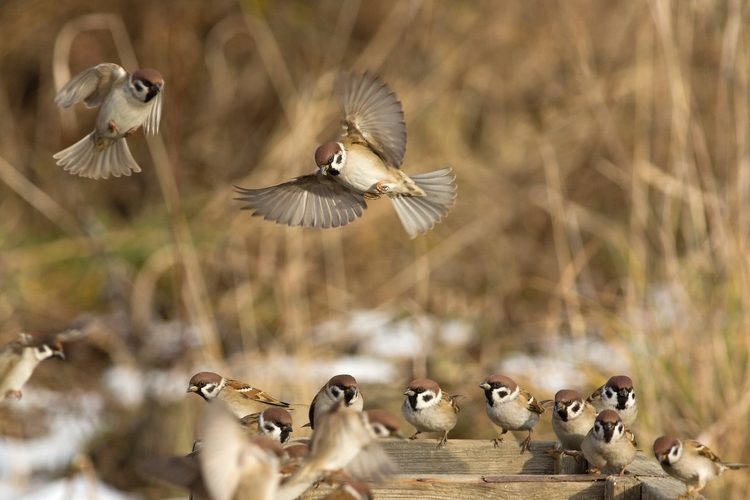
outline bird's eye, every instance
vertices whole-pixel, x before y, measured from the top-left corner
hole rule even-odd
[[[204,382],[199,382],[198,385],[198,387],[202,388],[203,387],[207,384]]]
[[[415,391],[416,393],[421,394],[421,393],[425,391],[424,390],[423,388],[417,388]]]

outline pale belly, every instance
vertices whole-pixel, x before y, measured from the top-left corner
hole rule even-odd
[[[340,170],[338,175],[334,177],[336,181],[353,191],[372,194],[380,194],[376,186],[379,182],[390,181],[390,177],[388,169],[377,156],[369,152],[362,152],[357,149],[348,150],[346,163],[345,167]]]
[[[97,130],[100,136],[113,139],[118,139],[124,136],[132,129],[140,127],[143,123],[148,115],[151,105],[150,103],[144,104],[133,100],[127,99],[124,92],[112,92],[102,105],[97,120]],[[110,129],[110,122],[114,123],[115,130]]]

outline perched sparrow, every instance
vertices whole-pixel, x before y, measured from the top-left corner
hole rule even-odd
[[[528,449],[533,429],[539,421],[541,415],[545,410],[530,393],[522,389],[510,378],[502,375],[491,375],[479,387],[484,389],[486,398],[485,409],[488,416],[493,423],[502,429],[502,433],[493,440],[496,448],[501,441],[503,436],[508,430],[517,431],[528,430],[528,436],[521,444],[522,452]]]
[[[638,406],[632,380],[629,377],[622,375],[611,377],[606,383],[594,392],[591,396],[586,399],[587,403],[593,405],[598,413],[606,409],[610,409],[617,412],[626,428],[630,428],[635,421],[638,411]]]
[[[241,197],[237,200],[250,202],[242,208],[254,210],[254,214],[285,225],[324,228],[343,226],[362,216],[367,207],[365,199],[376,199],[383,195],[390,197],[405,229],[412,238],[429,230],[449,212],[455,201],[455,176],[449,174],[450,168],[409,177],[400,170],[406,147],[406,129],[402,107],[395,94],[377,79],[366,74],[342,78],[340,86],[340,104],[344,117],[342,124],[345,130],[343,142],[329,142],[322,145],[315,151],[316,171],[282,184],[258,189],[236,188]]]
[[[290,435],[293,431],[292,419],[291,415],[287,410],[277,407],[268,408],[262,412],[248,415],[240,419],[240,424],[247,430],[253,434],[262,436],[274,440],[283,444],[289,439]]]
[[[583,440],[581,447],[584,456],[592,467],[590,471],[599,472],[599,468],[614,467],[620,468],[619,476],[623,475],[626,467],[634,460],[637,452],[637,443],[632,433],[626,429],[619,415],[613,410],[604,410],[598,414],[593,427]]]
[[[407,397],[401,407],[402,414],[407,421],[416,428],[416,432],[408,439],[415,439],[421,432],[443,432],[442,436],[438,441],[438,448],[442,447],[447,441],[448,432],[455,427],[457,420],[457,415],[460,409],[456,402],[459,396],[450,396],[442,392],[437,383],[429,379],[416,379],[411,382],[404,393]]]
[[[315,429],[316,424],[322,415],[326,413],[333,405],[339,401],[344,401],[346,406],[358,411],[362,411],[364,402],[357,385],[356,379],[350,375],[346,374],[341,374],[333,377],[321,388],[314,398],[309,409],[309,423],[311,428]]]
[[[596,412],[593,406],[584,402],[581,395],[577,391],[571,390],[561,390],[556,393],[552,418],[552,427],[561,445],[563,450],[573,450],[580,451],[584,438],[593,427],[596,417]]]
[[[251,414],[260,412],[270,407],[277,407],[288,408],[289,404],[278,400],[261,390],[239,381],[225,378],[213,372],[199,372],[191,378],[187,392],[195,392],[209,402],[214,399],[220,402],[225,406],[239,419]]]
[[[276,500],[291,500],[298,497],[313,484],[323,479],[326,473],[342,470],[347,474],[358,479],[370,478],[377,479],[394,471],[393,463],[377,442],[375,432],[369,424],[367,414],[352,409],[342,400],[333,405],[320,420],[318,427],[313,434],[308,455],[301,465],[282,486],[277,495]]]
[[[400,428],[400,422],[396,417],[387,411],[379,410],[369,410],[365,412],[368,422],[377,438],[393,437],[404,438]]]
[[[324,498],[324,500],[373,500],[374,497],[372,492],[366,483],[358,481],[351,481],[343,483],[335,490]]]
[[[147,134],[158,133],[162,104],[162,90],[164,82],[160,73],[153,69],[140,69],[129,75],[122,67],[112,63],[103,63],[85,70],[68,82],[55,97],[55,103],[62,108],[68,108],[82,100],[88,108],[101,106],[94,131],[75,144],[53,155],[57,163],[72,174],[95,179],[108,178],[110,174],[116,177],[142,171],[130,153],[125,139],[143,125]]]
[[[692,496],[704,488],[707,482],[716,478],[727,470],[735,470],[750,466],[746,464],[733,464],[725,463],[709,449],[705,446],[695,441],[666,436],[662,436],[656,439],[653,445],[653,451],[656,458],[665,472],[671,476],[681,481],[687,485],[687,495]]]
[[[37,365],[42,361],[51,357],[65,358],[61,343],[52,336],[36,336],[22,332],[17,339],[3,347],[0,351],[0,398],[5,399],[12,395],[19,399],[22,397],[21,389],[31,376]]]

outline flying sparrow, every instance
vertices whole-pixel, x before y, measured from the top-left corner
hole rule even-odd
[[[528,391],[521,389],[511,378],[501,375],[492,375],[478,386],[484,390],[486,399],[485,410],[492,423],[502,428],[502,433],[493,440],[496,448],[503,439],[502,435],[510,430],[515,431],[528,430],[528,436],[521,444],[521,452],[528,449],[533,430],[539,421],[541,415],[545,410],[533,396]]]
[[[587,403],[593,405],[598,413],[606,409],[610,409],[617,412],[626,428],[630,428],[635,421],[638,411],[638,404],[632,381],[628,376],[621,375],[611,377],[606,383],[595,391],[592,395],[587,398]]]
[[[404,393],[407,397],[402,405],[401,410],[404,417],[409,423],[415,427],[416,431],[409,439],[416,439],[421,432],[443,432],[442,436],[438,441],[438,448],[442,447],[447,441],[448,432],[455,427],[457,420],[457,415],[460,409],[456,401],[461,396],[450,396],[442,392],[437,383],[429,379],[416,379],[411,382]]]
[[[269,500],[275,498],[280,478],[279,471],[280,458],[283,454],[283,450],[277,442],[264,438],[248,439],[237,420],[221,405],[209,405],[202,422],[202,432],[203,438],[199,458],[203,480],[213,500]]]
[[[55,97],[55,103],[62,108],[68,108],[82,100],[89,109],[101,105],[94,131],[78,142],[53,156],[64,169],[72,174],[95,179],[108,178],[110,174],[116,177],[142,171],[129,151],[125,138],[142,126],[148,134],[158,134],[162,104],[163,77],[155,69],[140,69],[130,74],[117,64],[103,63],[85,70],[69,81]]]
[[[251,414],[260,412],[270,407],[288,408],[290,405],[275,398],[261,390],[239,381],[226,378],[212,372],[199,372],[191,378],[187,392],[193,392],[201,396],[208,402],[215,399],[220,402],[227,408],[239,419]]]
[[[240,419],[240,424],[253,435],[259,435],[274,440],[283,444],[289,439],[290,435],[293,431],[293,423],[291,415],[287,410],[279,407],[271,407],[261,412],[248,415]]]
[[[580,451],[584,438],[593,427],[596,417],[596,412],[593,406],[584,402],[581,395],[577,391],[571,390],[561,390],[556,393],[554,403],[554,412],[552,416],[552,427],[561,445],[563,450]]]
[[[681,481],[687,485],[687,496],[692,497],[705,487],[706,483],[716,478],[727,470],[735,470],[750,466],[746,464],[723,463],[709,448],[695,441],[666,436],[662,436],[656,439],[653,445],[653,451],[656,458],[665,472],[671,476]]]
[[[403,435],[400,428],[400,423],[397,417],[386,411],[376,409],[365,411],[367,420],[377,438],[396,437],[403,439]]]
[[[338,488],[325,497],[324,500],[373,500],[374,497],[372,492],[365,482],[357,481],[350,481],[341,484]]]
[[[255,210],[253,214],[284,225],[324,228],[344,226],[362,216],[363,210],[367,208],[366,199],[378,199],[384,194],[390,198],[407,233],[413,238],[419,233],[425,233],[448,214],[455,201],[454,175],[449,175],[450,168],[409,177],[400,170],[406,148],[406,129],[402,107],[395,94],[377,78],[366,75],[343,77],[340,82],[340,104],[344,117],[342,125],[345,130],[343,142],[327,142],[316,149],[315,156],[317,169],[314,173],[298,177],[288,182],[260,189],[236,188],[240,196],[238,200],[249,202],[243,209]]]
[[[618,413],[613,410],[606,409],[597,415],[594,425],[583,440],[581,447],[584,456],[592,467],[590,471],[599,473],[599,469],[607,467],[615,467],[620,468],[619,475],[623,475],[626,467],[634,460],[637,452],[637,443],[632,433],[626,429]]]
[[[0,351],[0,397],[6,399],[13,395],[19,400],[22,396],[21,389],[31,376],[35,368],[41,361],[53,357],[65,358],[62,346],[55,336],[37,336],[25,333],[21,333],[17,339],[4,346]]]
[[[362,411],[364,402],[361,393],[359,392],[356,380],[353,376],[346,374],[341,374],[333,377],[321,388],[314,398],[309,409],[309,425],[313,429],[320,418],[324,414],[336,403],[343,400],[346,406],[358,411]]]
[[[320,420],[311,439],[309,453],[300,466],[282,486],[277,495],[276,500],[290,500],[298,497],[313,484],[324,478],[327,473],[343,470],[347,474],[357,479],[377,479],[394,472],[394,466],[387,454],[376,441],[377,437],[369,422],[367,413],[363,413],[346,406],[344,400],[340,400],[332,406]]]

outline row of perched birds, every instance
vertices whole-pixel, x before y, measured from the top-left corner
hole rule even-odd
[[[309,441],[290,441],[293,425],[292,412],[299,412],[302,405],[290,405],[251,385],[210,372],[200,372],[191,378],[186,392],[198,394],[210,404],[201,426],[202,439],[188,456],[153,461],[145,471],[191,490],[195,500],[293,499],[337,470],[342,485],[330,498],[372,498],[367,485],[354,480],[378,479],[394,472],[390,459],[376,442],[377,437],[402,437],[398,419],[388,412],[376,409],[364,411],[364,400],[355,378],[346,374],[335,375],[318,392],[309,406],[307,417],[314,434]],[[624,375],[614,376],[584,400],[580,393],[570,389],[558,390],[553,401],[539,401],[505,375],[492,375],[478,385],[484,391],[486,416],[502,431],[493,441],[496,448],[508,431],[528,431],[520,446],[522,453],[529,448],[532,432],[547,408],[552,408],[552,427],[558,439],[560,453],[584,455],[593,473],[605,468],[618,468],[620,476],[636,456],[636,441],[629,429],[638,415],[638,403],[632,380]],[[726,470],[748,467],[744,464],[724,463],[704,445],[692,440],[663,436],[653,442],[653,453],[665,472],[686,484],[688,495],[693,495]],[[422,378],[411,381],[405,391],[400,413],[415,429],[412,439],[424,432],[439,433],[438,449],[444,446],[458,419],[460,396],[447,395],[434,380]],[[61,334],[41,336],[23,334],[0,350],[0,392],[4,399],[20,398],[22,387],[41,361],[54,357],[64,358],[61,341],[74,340],[81,335],[76,329]]]
[[[384,411],[363,411],[363,400],[353,376],[336,375],[323,386],[310,405],[308,416],[313,433],[308,445],[282,446],[288,442],[292,427],[291,406],[252,386],[206,371],[192,377],[188,390],[211,402],[202,422],[202,440],[188,457],[175,457],[152,464],[148,470],[192,490],[195,496],[214,500],[293,499],[334,471],[343,471],[344,478],[376,479],[394,471],[391,461],[376,441],[378,437],[400,435],[397,418]],[[254,214],[283,225],[325,228],[344,226],[362,216],[367,200],[389,196],[407,233],[412,237],[428,231],[448,213],[456,200],[454,177],[448,168],[409,177],[400,170],[406,149],[406,127],[401,103],[385,84],[368,75],[350,75],[338,81],[345,138],[320,145],[314,155],[317,170],[284,183],[261,189],[237,188],[240,198]],[[100,107],[94,131],[54,156],[67,172],[92,179],[127,176],[140,171],[124,140],[142,125],[147,133],[159,133],[164,81],[158,70],[140,69],[130,74],[117,64],[103,63],[83,71],[65,84],[54,100],[59,107],[68,108],[81,101],[88,107]],[[551,421],[563,452],[581,452],[594,469],[619,468],[621,475],[636,455],[636,443],[628,429],[637,416],[637,402],[630,378],[617,375],[586,399],[573,390],[560,390],[555,396]],[[479,385],[485,391],[487,416],[503,431],[494,441],[496,446],[507,431],[529,431],[520,449],[528,449],[532,432],[546,407],[505,375],[493,375]],[[423,432],[439,432],[438,449],[446,444],[449,431],[457,424],[459,397],[445,394],[434,380],[416,379],[408,385],[401,410],[404,417],[417,430],[411,439]],[[691,494],[726,470],[743,465],[723,463],[704,446],[689,440],[661,436],[654,444],[654,454],[666,472],[687,484]],[[0,395],[21,397],[21,388],[39,362],[53,356],[63,357],[59,339],[23,336],[0,352]],[[329,498],[372,498],[366,484],[348,480]]]

